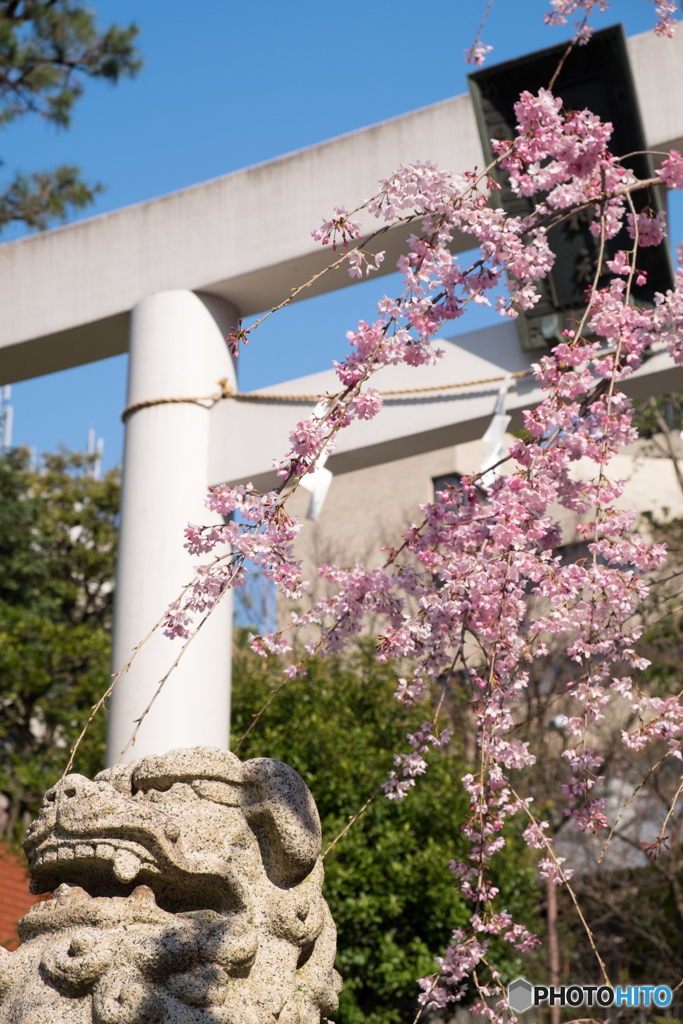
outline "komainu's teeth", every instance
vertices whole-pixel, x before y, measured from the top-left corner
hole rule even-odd
[[[58,849],[57,854],[59,860],[72,860],[74,857],[74,852],[73,847],[63,846]]]
[[[44,861],[48,862],[57,861],[57,851],[53,849],[45,850],[44,857]]]
[[[89,858],[93,857],[94,853],[94,848],[87,844],[78,844],[75,849],[75,856],[78,858]]]
[[[72,883],[62,883],[53,891],[53,899],[62,900],[70,900],[82,902],[91,898],[87,892],[80,887]]]
[[[115,848],[111,844],[99,843],[96,848],[96,856],[101,859],[109,860],[114,856]]]
[[[140,860],[132,851],[121,849],[116,852],[113,863],[113,871],[116,878],[123,883],[129,883],[135,879],[140,869],[141,865]]]

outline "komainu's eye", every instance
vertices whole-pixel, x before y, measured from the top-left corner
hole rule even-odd
[[[214,780],[198,779],[192,782],[192,788],[201,798],[210,800],[216,803],[228,806],[240,806],[241,800],[241,793],[239,785]]]

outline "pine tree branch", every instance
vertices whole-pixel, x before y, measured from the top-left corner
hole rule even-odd
[[[64,165],[51,172],[35,172],[29,175],[18,174],[0,194],[0,231],[11,222],[21,222],[34,229],[45,230],[53,221],[64,221],[71,212],[85,208],[93,202],[95,196],[104,189],[100,184],[88,185],[79,176],[79,168],[72,166]]]

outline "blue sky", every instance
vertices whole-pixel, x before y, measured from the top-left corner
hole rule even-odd
[[[173,0],[98,0],[92,4],[100,25],[138,23],[145,66],[137,78],[114,87],[90,81],[68,131],[58,132],[32,118],[10,126],[0,136],[3,171],[46,169],[62,162],[79,164],[86,179],[107,186],[88,215],[142,201],[359,128],[466,91],[467,67],[462,52],[473,40],[487,0],[449,0],[421,9],[406,0],[295,0],[287,5],[280,0],[205,0],[193,5]],[[119,415],[125,404],[126,356],[20,383],[13,388],[14,443],[54,451],[60,444],[83,449],[91,426],[105,441],[105,466],[116,464],[121,457],[123,433]],[[346,330],[372,311],[376,299],[389,286],[386,278],[293,306],[272,319],[240,357],[240,384],[246,390],[324,368],[344,352]],[[488,60],[498,62],[565,40],[567,30],[544,28],[543,15],[549,0],[495,0],[482,39],[495,47]],[[652,28],[654,5],[646,0],[615,0],[611,10],[595,22],[598,28],[622,20],[629,36]],[[679,195],[672,206],[671,239],[683,240],[683,203]],[[491,322],[491,314],[477,308],[478,317],[463,319],[463,331]]]

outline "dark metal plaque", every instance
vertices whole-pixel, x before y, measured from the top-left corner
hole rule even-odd
[[[645,148],[645,139],[622,26],[618,25],[595,33],[587,45],[572,48],[553,87],[553,94],[562,98],[565,111],[589,109],[603,120],[612,122],[614,129],[610,145],[616,155],[636,154],[623,161],[640,179],[653,176],[652,160],[642,152]],[[582,211],[550,230],[547,238],[556,258],[551,274],[536,285],[541,297],[534,310],[520,315],[517,321],[522,347],[526,350],[542,349],[556,344],[565,328],[575,328],[585,311],[586,292],[595,277],[600,242],[589,232],[591,214]],[[524,89],[536,94],[540,88],[547,88],[568,45],[563,44],[469,74],[468,78],[486,161],[493,160],[491,140],[514,139],[516,120],[513,107]],[[639,307],[652,307],[655,292],[663,292],[673,287],[673,274],[667,243],[639,249],[636,266],[647,273],[647,285],[632,287],[633,300]],[[530,198],[516,196],[511,190],[507,174],[497,169],[494,174],[501,187],[495,198],[511,216],[528,216],[543,194]],[[658,213],[662,204],[658,188],[636,192],[633,199],[637,213],[648,207]],[[633,243],[625,229],[606,243],[605,259],[611,259],[619,249],[629,250]],[[604,267],[598,286],[605,287],[613,275]]]

